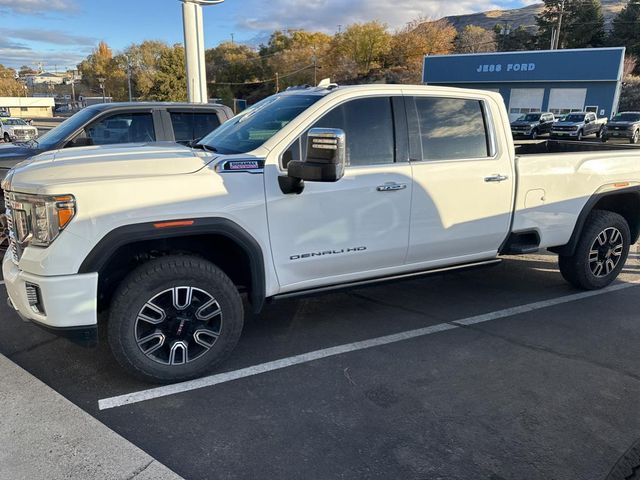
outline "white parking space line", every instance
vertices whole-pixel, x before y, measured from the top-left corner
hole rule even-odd
[[[98,405],[100,410],[104,410],[212,386],[313,361],[346,353],[398,342],[471,325],[516,315],[621,290],[638,285],[640,280],[632,282],[616,284],[600,290],[587,291],[500,310],[453,321],[449,323],[442,323],[422,328],[314,351],[265,363],[241,369],[174,384],[149,389],[122,395],[99,400]]]

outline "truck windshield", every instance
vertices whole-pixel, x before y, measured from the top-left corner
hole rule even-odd
[[[320,99],[323,95],[281,94],[276,94],[261,101],[231,119],[202,139],[199,143],[219,153],[228,154],[246,153],[259,147],[306,109]]]
[[[618,113],[620,114],[616,114],[613,118],[613,121],[630,122],[636,122],[640,121],[640,113]]]
[[[577,115],[579,114],[570,114],[565,117],[564,121],[567,122],[580,122],[584,121],[585,115],[583,114]]]
[[[96,115],[96,110],[89,108],[85,108],[72,116],[57,126],[34,141],[38,148],[49,149],[55,148],[59,143],[85,124],[87,122]]]
[[[13,126],[23,126],[28,124],[23,120],[19,119],[18,119],[9,119],[1,121],[3,124]]]
[[[538,121],[540,118],[541,114],[528,114],[520,118],[522,119],[522,120],[530,122]]]

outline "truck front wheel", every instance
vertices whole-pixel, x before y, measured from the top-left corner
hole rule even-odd
[[[569,256],[559,255],[559,266],[562,276],[570,283],[578,288],[590,290],[602,288],[608,285],[618,276],[626,261],[630,246],[630,231],[627,221],[620,215],[613,212],[601,210],[594,210],[588,217],[573,255]]]
[[[225,273],[208,261],[192,256],[166,256],[149,261],[136,269],[121,283],[113,298],[109,315],[108,336],[110,347],[117,361],[132,374],[147,381],[164,383],[189,379],[202,375],[227,357],[236,346],[243,327],[243,305],[237,289]]]

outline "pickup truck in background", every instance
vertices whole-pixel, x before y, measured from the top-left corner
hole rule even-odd
[[[555,119],[553,113],[547,112],[539,112],[537,113],[529,113],[524,115],[511,123],[511,131],[514,138],[521,137],[525,137],[533,139],[537,139],[540,134],[549,134],[554,123]]]
[[[105,311],[109,345],[117,361],[133,375],[155,382],[172,382],[202,375],[231,354],[244,328],[244,294],[254,312],[260,312],[265,302],[441,272],[494,265],[504,256],[548,250],[558,255],[561,275],[576,288],[599,289],[616,279],[640,233],[640,150],[628,145],[625,150],[516,156],[508,115],[501,96],[493,92],[429,86],[375,85],[343,87],[322,83],[320,87],[292,89],[260,101],[205,137],[193,148],[176,145],[107,146],[59,150],[38,155],[12,169],[4,180],[11,244],[2,264],[9,303],[21,317],[58,333],[78,336],[95,343],[99,311]]]
[[[105,103],[91,106],[83,109],[40,137],[18,138],[14,140],[23,143],[11,145],[0,146],[0,178],[5,175],[7,170],[22,160],[46,151],[73,147],[137,142],[170,141],[186,144],[202,137],[233,116],[233,112],[228,107],[218,104],[209,104],[197,105],[185,103],[136,102],[134,103]],[[2,118],[0,122],[4,123],[13,119]]]
[[[561,120],[554,123],[551,130],[551,138],[566,139],[574,139],[580,141],[586,136],[591,135],[601,138],[604,131],[607,120],[605,117],[597,118],[595,113],[591,112],[575,112],[567,115]]]
[[[627,138],[631,144],[637,144],[640,140],[640,112],[622,112],[615,115],[607,125],[603,134],[603,141],[606,141],[611,138]]]
[[[38,137],[38,131],[36,127],[31,126],[28,122],[21,118],[1,117],[0,120],[0,137],[5,143],[14,142],[24,142],[34,140]]]

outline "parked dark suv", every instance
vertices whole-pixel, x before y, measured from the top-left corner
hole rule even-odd
[[[541,112],[537,113],[529,113],[519,118],[510,124],[513,137],[527,137],[535,140],[540,134],[545,134],[550,133],[554,120],[554,115],[549,112]]]
[[[156,102],[136,102],[134,103],[106,103],[86,107],[40,137],[25,143],[0,145],[0,178],[10,168],[22,160],[43,152],[56,149],[95,145],[164,141],[173,141],[186,144],[203,137],[222,123],[233,116],[233,112],[227,106],[216,104],[164,103]]]
[[[604,142],[610,138],[627,138],[633,144],[637,144],[640,140],[640,112],[623,112],[615,115],[607,125],[603,135]]]

